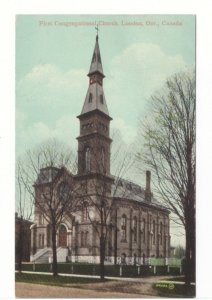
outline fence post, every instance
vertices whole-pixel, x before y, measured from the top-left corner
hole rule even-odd
[[[180,274],[182,274],[182,266],[180,264]]]
[[[156,264],[155,266],[154,264],[153,269],[154,274],[156,274]]]
[[[51,262],[50,264],[50,272],[52,272],[53,267]]]
[[[35,262],[33,262],[33,271],[35,271]]]
[[[168,264],[167,268],[167,272],[169,275],[170,271],[170,266]]]
[[[120,278],[122,275],[122,265],[120,265]]]
[[[138,267],[138,275],[140,275],[140,264]]]
[[[71,272],[73,275],[74,271],[74,267],[72,263],[71,268]]]

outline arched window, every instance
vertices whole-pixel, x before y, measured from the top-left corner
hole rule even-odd
[[[81,232],[81,247],[84,247],[84,232]]]
[[[126,215],[122,215],[121,230],[122,237],[121,235],[121,237],[123,241],[126,241],[127,233],[127,219]]]
[[[153,244],[155,244],[156,237],[156,233],[155,220],[153,220]]]
[[[88,173],[90,171],[91,167],[91,156],[90,149],[88,146],[85,150],[85,169]]]
[[[133,241],[136,242],[137,242],[137,219],[136,215],[133,219]]]
[[[59,233],[58,239],[58,243],[59,247],[66,247],[67,245],[67,231],[66,227],[62,224],[60,224],[58,233]]]

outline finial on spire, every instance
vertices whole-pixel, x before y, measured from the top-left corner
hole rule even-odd
[[[97,32],[96,36],[96,40],[98,40],[98,36],[99,28],[97,23],[97,27],[96,25],[95,29]]]

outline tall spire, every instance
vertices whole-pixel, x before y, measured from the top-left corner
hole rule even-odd
[[[104,77],[105,77],[103,73],[103,69],[102,65],[100,52],[98,40],[98,33],[97,31],[96,40],[95,46],[94,50],[91,63],[90,68],[88,75],[88,76],[94,73],[94,72],[98,72],[102,74],[103,76]]]
[[[88,90],[86,96],[81,114],[82,115],[89,112],[96,110],[103,112],[105,115],[109,116],[109,114],[103,89],[103,80],[105,76],[103,72],[103,70],[100,52],[99,44],[98,39],[99,41],[98,34],[98,29],[97,27],[97,32],[95,45],[92,58],[90,67],[89,72],[87,76],[89,77],[89,85]]]

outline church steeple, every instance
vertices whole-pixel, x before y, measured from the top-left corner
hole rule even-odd
[[[103,73],[103,69],[102,64],[100,52],[98,40],[98,35],[96,35],[96,42],[94,50],[92,57],[92,59],[89,72],[88,75],[89,76],[91,76],[94,72],[98,72],[103,76],[101,77],[105,77]]]
[[[89,176],[92,174],[100,174],[106,177],[110,176],[110,146],[112,141],[110,138],[110,122],[112,119],[109,114],[103,89],[103,81],[104,77],[98,39],[98,33],[97,35],[90,68],[88,75],[89,79],[89,86],[81,113],[78,117],[80,121],[80,134],[78,138],[78,176]]]
[[[105,76],[103,72],[103,70],[100,51],[98,39],[98,35],[97,33],[95,45],[93,53],[90,67],[89,72],[87,76],[89,77],[89,86],[81,113],[81,115],[96,110],[102,111],[105,115],[109,116],[109,112],[107,106],[105,97],[103,89],[103,80]]]

